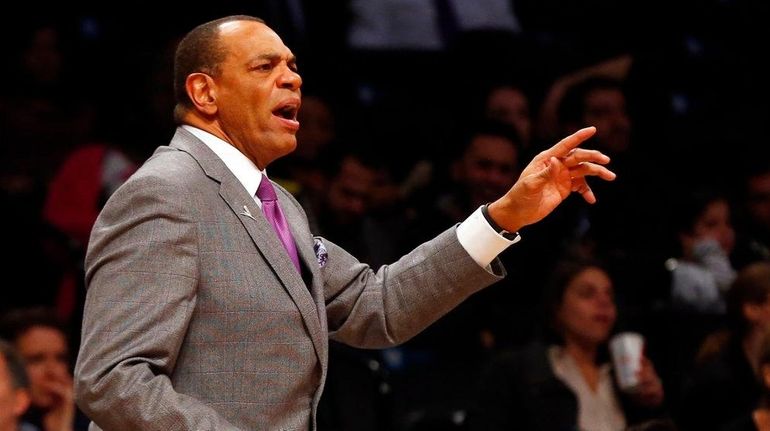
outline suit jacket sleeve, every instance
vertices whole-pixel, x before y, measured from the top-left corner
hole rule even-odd
[[[194,209],[185,204],[191,194],[182,186],[172,185],[153,176],[144,175],[130,179],[108,202],[94,227],[86,260],[86,274],[87,294],[81,347],[75,370],[76,399],[80,407],[97,425],[106,430],[237,430],[213,410],[197,399],[175,392],[170,377],[195,306],[199,267],[198,242]]]
[[[488,270],[479,266],[457,240],[456,225],[420,246],[391,265],[385,265],[375,272],[332,243],[327,243],[328,262],[323,269],[324,274],[327,316],[331,338],[356,347],[380,348],[402,343],[414,336],[475,292],[505,277],[505,271],[497,258]]]

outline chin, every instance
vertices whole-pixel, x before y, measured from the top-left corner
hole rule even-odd
[[[285,140],[282,144],[282,149],[284,149],[286,154],[288,154],[294,151],[297,147],[297,139],[295,135],[291,135],[290,137]]]

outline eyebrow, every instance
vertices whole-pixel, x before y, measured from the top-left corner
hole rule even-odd
[[[283,55],[276,53],[267,53],[263,54],[259,54],[256,58],[256,59],[265,60],[275,61],[276,60],[282,59]],[[291,54],[287,59],[287,63],[296,63],[297,60],[295,55]]]

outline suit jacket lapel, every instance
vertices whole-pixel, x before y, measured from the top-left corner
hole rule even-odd
[[[302,214],[298,211],[294,210],[294,204],[288,200],[284,193],[278,193],[279,202],[283,210],[297,245],[299,256],[304,265],[310,273],[309,288],[317,307],[318,312],[322,322],[325,322],[325,300],[323,292],[320,270],[318,261],[315,253],[312,233],[306,227],[306,223],[303,218]],[[276,189],[285,192],[280,186]]]
[[[280,280],[299,310],[309,332],[317,354],[322,363],[325,356],[327,340],[319,318],[317,304],[284,249],[271,226],[264,216],[261,209],[219,157],[204,144],[184,129],[178,128],[171,142],[171,146],[186,152],[198,161],[207,176],[220,183],[220,195],[230,208],[238,217],[254,243]],[[312,243],[309,247],[304,243],[298,243],[298,251],[308,266],[307,255],[308,249],[312,255]],[[296,241],[298,237],[295,227],[297,219],[287,219]],[[281,199],[280,203],[284,209],[287,204]],[[251,217],[243,214],[251,213]],[[309,265],[314,270],[318,270]]]

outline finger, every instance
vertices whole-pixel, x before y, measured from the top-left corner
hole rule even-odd
[[[567,156],[571,150],[575,148],[584,141],[594,135],[596,128],[592,126],[581,129],[570,135],[564,138],[556,144],[543,152],[543,155],[548,158],[552,157],[563,158]]]
[[[589,162],[601,164],[606,164],[610,162],[610,158],[606,155],[596,150],[592,150],[579,148],[576,148],[571,150],[563,160],[566,166],[571,167],[577,166],[579,163]]]
[[[572,178],[576,178],[588,176],[597,176],[605,180],[610,181],[614,180],[616,177],[615,173],[603,166],[588,162],[583,162],[576,166],[569,169],[570,175]]]
[[[572,179],[572,191],[577,192],[589,203],[592,204],[596,202],[596,198],[593,192],[586,182],[584,177],[580,177]]]

